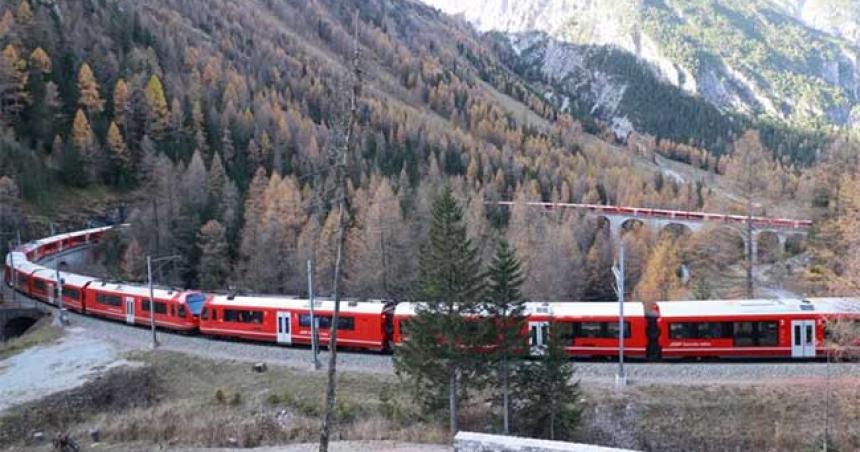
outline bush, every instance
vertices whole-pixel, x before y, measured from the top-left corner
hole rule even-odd
[[[219,389],[215,391],[214,397],[217,403],[222,404],[226,403],[226,397],[224,393],[221,389]]]
[[[236,406],[241,404],[242,402],[242,398],[240,393],[236,392],[237,393],[234,393],[230,401],[230,405]]]

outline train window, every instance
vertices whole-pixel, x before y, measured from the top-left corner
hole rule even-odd
[[[186,315],[186,311],[185,306],[180,305],[178,309],[178,316],[184,318]]]
[[[601,322],[582,322],[578,323],[579,329],[577,337],[584,338],[602,338],[602,333],[603,327]]]
[[[101,304],[111,306],[115,306],[117,307],[122,306],[122,301],[120,297],[111,295],[103,294],[96,294],[96,301]]]
[[[569,343],[574,340],[575,336],[575,324],[572,322],[556,322],[552,324],[552,330],[558,339],[566,343]]]
[[[355,330],[355,319],[352,317],[339,317],[338,322],[338,330]],[[330,329],[332,321],[332,316],[315,316],[320,330],[325,329]],[[310,314],[303,314],[299,316],[299,325],[303,327],[311,327]],[[402,321],[401,323],[401,329],[402,327]]]
[[[689,338],[688,328],[690,324],[688,323],[677,322],[669,323],[669,337],[672,339],[684,339]]]
[[[35,289],[43,292],[47,290],[46,284],[43,280],[34,279],[34,283],[33,284]]]
[[[76,289],[70,288],[66,288],[64,287],[62,291],[64,297],[73,299],[78,300],[80,299],[80,291]]]
[[[235,310],[225,309],[223,318],[226,322],[249,323],[263,324],[263,312],[259,311],[255,311]]]
[[[774,346],[778,345],[778,322],[772,321],[774,322],[759,322],[758,327],[758,338],[757,345],[762,346]]]
[[[200,293],[196,293],[187,295],[185,300],[186,304],[193,315],[199,315],[201,311],[206,300],[206,296]]]
[[[756,326],[756,322],[734,322],[734,346],[756,346],[756,336],[755,332]]]
[[[209,312],[207,308],[204,308],[201,313],[200,316],[202,320],[208,320],[209,316]]]
[[[619,334],[618,327],[618,322],[606,322],[606,332],[604,337],[609,338],[618,338]],[[629,339],[631,335],[630,332],[630,326],[629,322],[624,322],[624,338]]]
[[[164,302],[160,302],[156,301],[155,304],[155,314],[167,314],[168,311],[167,306]],[[150,309],[149,304],[149,300],[143,300],[141,304],[143,312],[149,312]]]

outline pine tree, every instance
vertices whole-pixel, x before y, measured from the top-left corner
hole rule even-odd
[[[157,75],[152,75],[149,80],[145,88],[146,112],[146,134],[150,136],[153,140],[159,141],[163,139],[167,128],[169,117],[168,105],[166,99],[163,86],[161,81]]]
[[[494,365],[499,380],[502,399],[503,421],[503,433],[510,434],[510,387],[513,361],[522,350],[525,344],[521,331],[525,328],[525,305],[520,289],[524,281],[524,277],[520,262],[514,250],[505,239],[499,241],[496,253],[488,269],[488,281],[484,311],[495,320],[489,324],[492,328],[490,337],[495,339],[496,346],[489,358]]]
[[[199,277],[200,288],[204,290],[213,290],[225,287],[226,279],[229,274],[229,265],[228,248],[226,238],[226,229],[216,220],[211,220],[201,227],[197,240],[198,246],[201,254],[197,272]]]
[[[570,383],[575,371],[561,343],[551,335],[541,358],[522,367],[516,376],[515,402],[515,410],[517,422],[517,432],[525,436],[547,438],[551,440],[567,440],[571,438],[580,419],[582,411],[580,405],[581,391],[578,383]]]
[[[418,297],[422,302],[415,317],[410,320],[405,343],[396,351],[395,364],[398,373],[412,381],[417,399],[430,409],[442,408],[438,405],[447,392],[451,436],[457,433],[459,400],[469,386],[476,369],[474,348],[482,343],[483,336],[472,327],[466,315],[475,312],[481,299],[483,290],[483,278],[476,248],[468,238],[462,209],[454,197],[451,188],[447,186],[433,202],[429,236],[419,257]]]
[[[83,63],[79,71],[78,76],[79,105],[83,108],[90,117],[103,111],[104,102],[101,98],[98,83],[90,67],[87,63]]]

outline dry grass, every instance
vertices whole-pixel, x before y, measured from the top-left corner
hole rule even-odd
[[[826,405],[826,386],[820,382],[798,382],[791,384],[764,384],[755,386],[685,387],[681,391],[677,387],[653,386],[633,388],[621,394],[594,388],[588,390],[589,405],[580,434],[580,440],[610,445],[650,450],[686,450],[709,451],[742,450],[771,451],[812,451],[823,440]],[[860,450],[860,382],[856,378],[832,381],[830,430],[835,450],[846,451]]]
[[[149,364],[139,370],[153,374],[158,387],[139,388],[154,403],[129,405],[123,409],[98,409],[83,417],[60,416],[64,421],[46,431],[70,431],[83,445],[88,446],[87,434],[90,429],[99,429],[104,447],[143,443],[142,451],[158,446],[207,447],[251,447],[317,440],[324,397],[325,374],[276,368],[260,373],[254,372],[249,364],[229,361],[213,361],[170,352],[133,353],[129,358]],[[340,377],[337,411],[341,423],[336,440],[399,440],[415,442],[445,442],[448,434],[439,426],[426,423],[416,416],[394,377],[349,374]],[[0,430],[29,421],[22,413],[32,406],[14,416],[0,421]],[[135,387],[115,389],[117,398]],[[79,389],[84,391],[103,382],[97,381]],[[38,446],[25,441],[18,443],[28,448]]]
[[[41,319],[29,329],[21,336],[2,343],[0,343],[0,359],[5,359],[21,352],[31,347],[53,342],[62,337],[62,329],[52,325],[52,318],[49,316]]]

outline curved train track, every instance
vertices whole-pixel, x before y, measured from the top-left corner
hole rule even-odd
[[[837,376],[857,376],[860,365],[853,363],[842,363],[832,366],[820,361],[787,362],[783,359],[767,358],[750,362],[728,359],[716,359],[703,355],[706,363],[684,361],[676,362],[635,362],[626,364],[629,376],[633,380],[687,384],[696,384],[708,382],[739,382],[748,383],[772,380],[825,377],[828,371]],[[286,347],[250,341],[213,341],[206,335],[176,334],[170,331],[169,325],[161,324],[160,338],[163,348],[218,358],[251,361],[264,361],[299,367],[311,366],[312,355],[310,350],[297,341],[299,347]],[[71,238],[97,230],[89,230],[45,239],[25,245],[15,252],[27,255],[27,266],[16,262],[15,271],[11,271],[13,256],[7,256],[6,278],[8,282],[13,274],[18,278],[18,270],[31,270],[31,275],[40,270],[46,274],[57,258],[73,256],[85,252],[87,246],[99,237],[88,237],[68,246],[56,245],[62,237]],[[116,322],[73,313],[73,324],[82,326],[89,335],[94,335],[131,348],[143,348],[149,345],[149,331]],[[347,370],[387,374],[393,373],[389,356],[376,353],[354,352],[343,355],[342,366]],[[589,359],[578,363],[578,377],[587,380],[612,380],[616,368],[614,363],[606,361],[614,355],[610,354],[602,360]],[[27,295],[31,295],[32,278],[28,278],[23,289],[19,278],[16,288]],[[73,276],[80,278],[84,277],[60,271],[61,280]],[[211,307],[212,297],[205,304]],[[249,338],[238,334],[234,338]],[[685,312],[675,312],[683,317]]]

